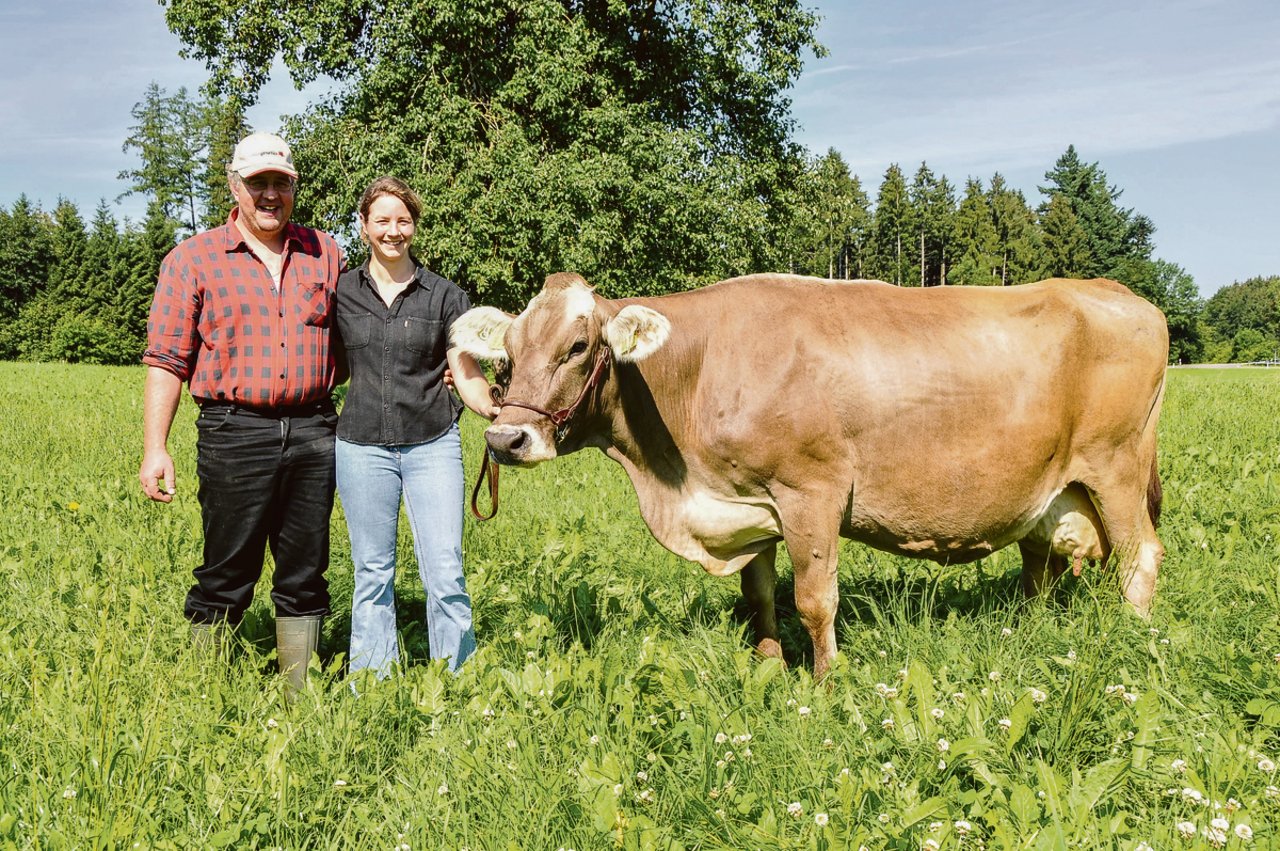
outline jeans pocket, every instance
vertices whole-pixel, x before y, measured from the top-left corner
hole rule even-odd
[[[206,434],[219,431],[226,425],[232,413],[231,406],[221,407],[210,409],[202,409],[197,418],[196,425],[198,431]]]

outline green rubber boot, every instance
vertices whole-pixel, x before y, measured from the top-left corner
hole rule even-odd
[[[305,688],[309,663],[312,656],[318,649],[322,616],[304,616],[302,617],[276,617],[277,654],[280,671],[287,679],[289,700],[296,699],[298,693]]]
[[[214,623],[191,623],[190,629],[191,641],[194,656],[203,662],[225,657],[227,638],[229,630],[225,621],[219,621]]]

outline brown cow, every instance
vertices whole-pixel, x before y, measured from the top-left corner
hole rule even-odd
[[[879,282],[838,282],[784,275],[752,275],[661,298],[601,299],[577,274],[548,276],[544,289],[517,318],[483,306],[468,312],[452,326],[452,343],[478,357],[509,362],[511,378],[505,407],[485,434],[491,453],[501,463],[528,466],[593,445],[622,465],[635,487],[644,519],[659,543],[719,576],[740,571],[761,653],[780,656],[774,605],[776,543],[785,541],[794,564],[796,606],[813,642],[816,676],[825,673],[835,653],[838,537],[849,537],[886,551],[948,563],[970,562],[1017,541],[1024,559],[1024,587],[1035,591],[1072,562],[1118,555],[1123,596],[1142,615],[1150,608],[1163,548],[1153,528],[1158,495],[1156,434],[1169,340],[1162,312],[1112,280],[1053,280],[1007,288],[962,287],[902,288]]]

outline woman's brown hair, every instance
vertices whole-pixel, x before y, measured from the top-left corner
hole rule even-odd
[[[362,196],[358,208],[362,220],[367,219],[369,209],[374,201],[382,195],[389,195],[397,198],[403,202],[416,226],[422,210],[422,202],[418,195],[404,182],[396,177],[388,176],[383,176],[376,179],[367,187]]]

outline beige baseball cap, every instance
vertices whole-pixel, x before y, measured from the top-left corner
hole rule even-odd
[[[296,179],[298,174],[294,166],[290,148],[286,142],[277,135],[265,133],[253,133],[243,139],[236,145],[230,168],[244,178],[268,171],[282,172]]]

